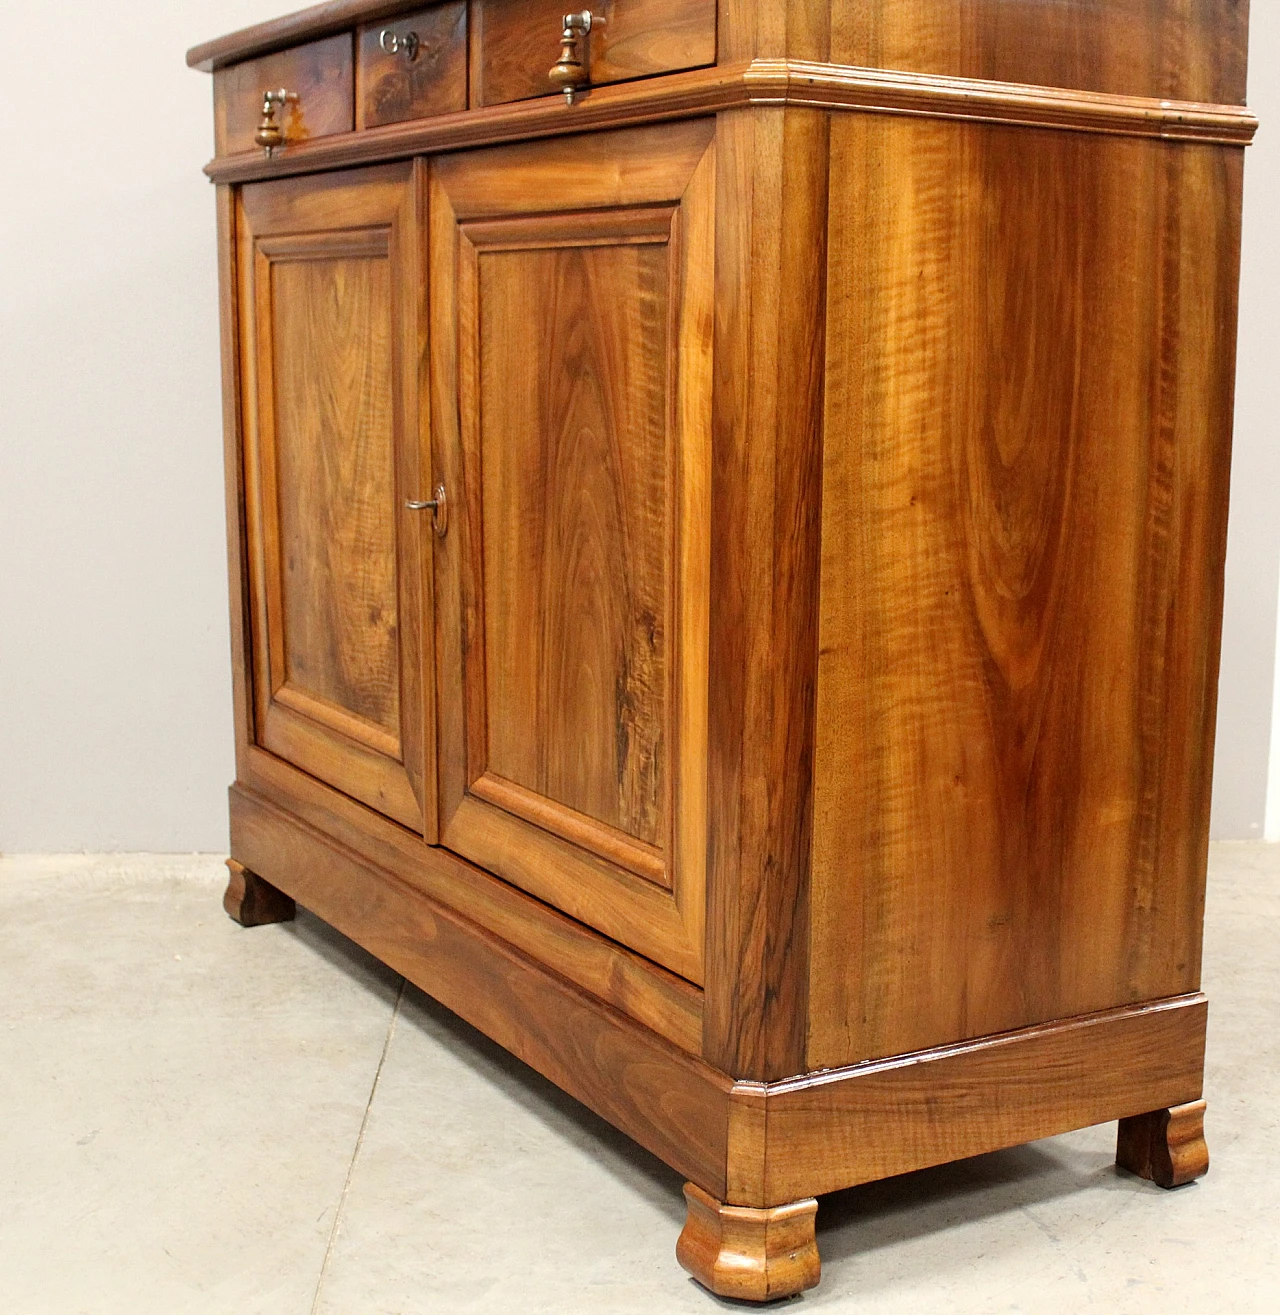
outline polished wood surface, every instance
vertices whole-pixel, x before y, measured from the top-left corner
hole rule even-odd
[[[215,145],[217,155],[256,150],[255,135],[262,119],[264,92],[283,88],[298,98],[277,111],[277,121],[283,132],[285,148],[310,140],[353,131],[354,123],[354,82],[352,40],[350,34],[342,34],[223,69],[214,75]]]
[[[631,870],[667,885],[664,856],[669,790],[666,744],[671,637],[667,588],[672,517],[667,498],[672,209],[652,208],[468,226],[465,234],[477,257],[475,302],[459,312],[478,323],[476,406],[482,535],[490,561],[483,576],[484,689],[475,712],[488,729],[486,771],[518,787],[551,827],[562,808],[589,846],[593,831]]]
[[[882,0],[832,0],[829,58],[838,63],[1179,100],[1244,104],[1249,0],[1058,0]]]
[[[1230,441],[1235,319],[1241,156],[1231,151],[1179,151],[1139,142],[851,116],[833,122],[829,336],[840,346],[828,356],[808,1068],[830,1066],[1192,990],[1198,986]]]
[[[437,460],[459,511],[438,555],[441,836],[449,847],[696,982],[701,980],[703,891],[710,367],[704,326],[712,301],[712,124],[697,121],[660,136],[651,130],[448,157],[433,168],[431,211],[434,428]]]
[[[294,900],[277,889],[234,859],[228,859],[229,881],[223,899],[224,909],[232,919],[247,928],[293,920],[296,912]]]
[[[1209,1155],[1204,1135],[1205,1100],[1199,1100],[1169,1109],[1162,1109],[1119,1120],[1116,1161],[1119,1166],[1166,1189],[1184,1185],[1207,1173],[1209,1168]]]
[[[679,1263],[710,1291],[723,1298],[764,1302],[792,1296],[819,1284],[820,1261],[814,1232],[818,1201],[809,1199],[766,1209],[725,1205],[692,1183],[684,1187],[688,1215],[676,1247]]]
[[[281,181],[244,189],[239,244],[242,313],[247,509],[257,742],[421,833],[429,773],[423,664],[430,659],[422,628],[421,518],[402,506],[422,485],[417,372],[413,349],[421,317],[415,189],[410,167],[394,166],[357,175],[330,175],[322,186]]]
[[[467,106],[467,0],[452,1],[374,22],[359,28],[356,38],[356,130],[465,110]],[[392,52],[384,48],[383,33],[390,32],[401,44],[411,35],[416,43],[410,55],[402,46]]]
[[[592,28],[585,41],[589,85],[596,85],[716,63],[716,0],[603,0],[598,8],[592,8]],[[559,89],[548,73],[560,54],[565,0],[471,0],[471,104],[478,107],[548,95]]]

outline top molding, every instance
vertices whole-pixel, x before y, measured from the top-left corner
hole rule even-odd
[[[314,139],[280,151],[269,159],[257,152],[218,157],[205,168],[213,182],[232,183],[324,170],[489,144],[656,122],[752,106],[791,106],[900,115],[1238,147],[1249,145],[1258,122],[1246,108],[1068,91],[1062,89],[778,60],[757,60],[744,65],[715,67],[592,89],[569,108],[559,96],[550,96]]]

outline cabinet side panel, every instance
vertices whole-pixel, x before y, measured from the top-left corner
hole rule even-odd
[[[983,125],[949,125],[848,114],[833,121],[828,345],[808,1067],[877,1057],[1197,989],[1227,500],[1242,153]]]
[[[1249,0],[1056,0],[836,0],[832,7],[831,59],[837,63],[1053,86],[1108,93],[1232,104],[1245,103]]]

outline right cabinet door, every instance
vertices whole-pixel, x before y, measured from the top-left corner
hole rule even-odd
[[[713,121],[696,122],[470,152],[433,161],[429,202],[432,428],[435,457],[450,495],[452,523],[437,552],[441,843],[695,982],[702,980],[706,831],[710,433],[715,171]]]

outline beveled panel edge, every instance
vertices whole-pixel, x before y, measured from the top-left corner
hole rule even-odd
[[[257,151],[213,159],[204,171],[217,183],[241,182],[491,144],[684,118],[750,105],[792,106],[891,114],[1242,147],[1251,143],[1259,122],[1246,107],[1172,101],[959,78],[783,60],[758,60],[589,89],[570,107],[559,95],[488,107],[321,138],[281,149],[270,161]]]
[[[242,805],[265,809],[322,838],[326,844],[346,854],[363,869],[376,870],[472,922],[524,954],[537,959],[567,981],[658,1034],[691,1056],[701,1056],[702,990],[686,980],[443,847],[426,844],[421,837],[259,747],[249,747],[244,771],[229,792],[233,814]]]

